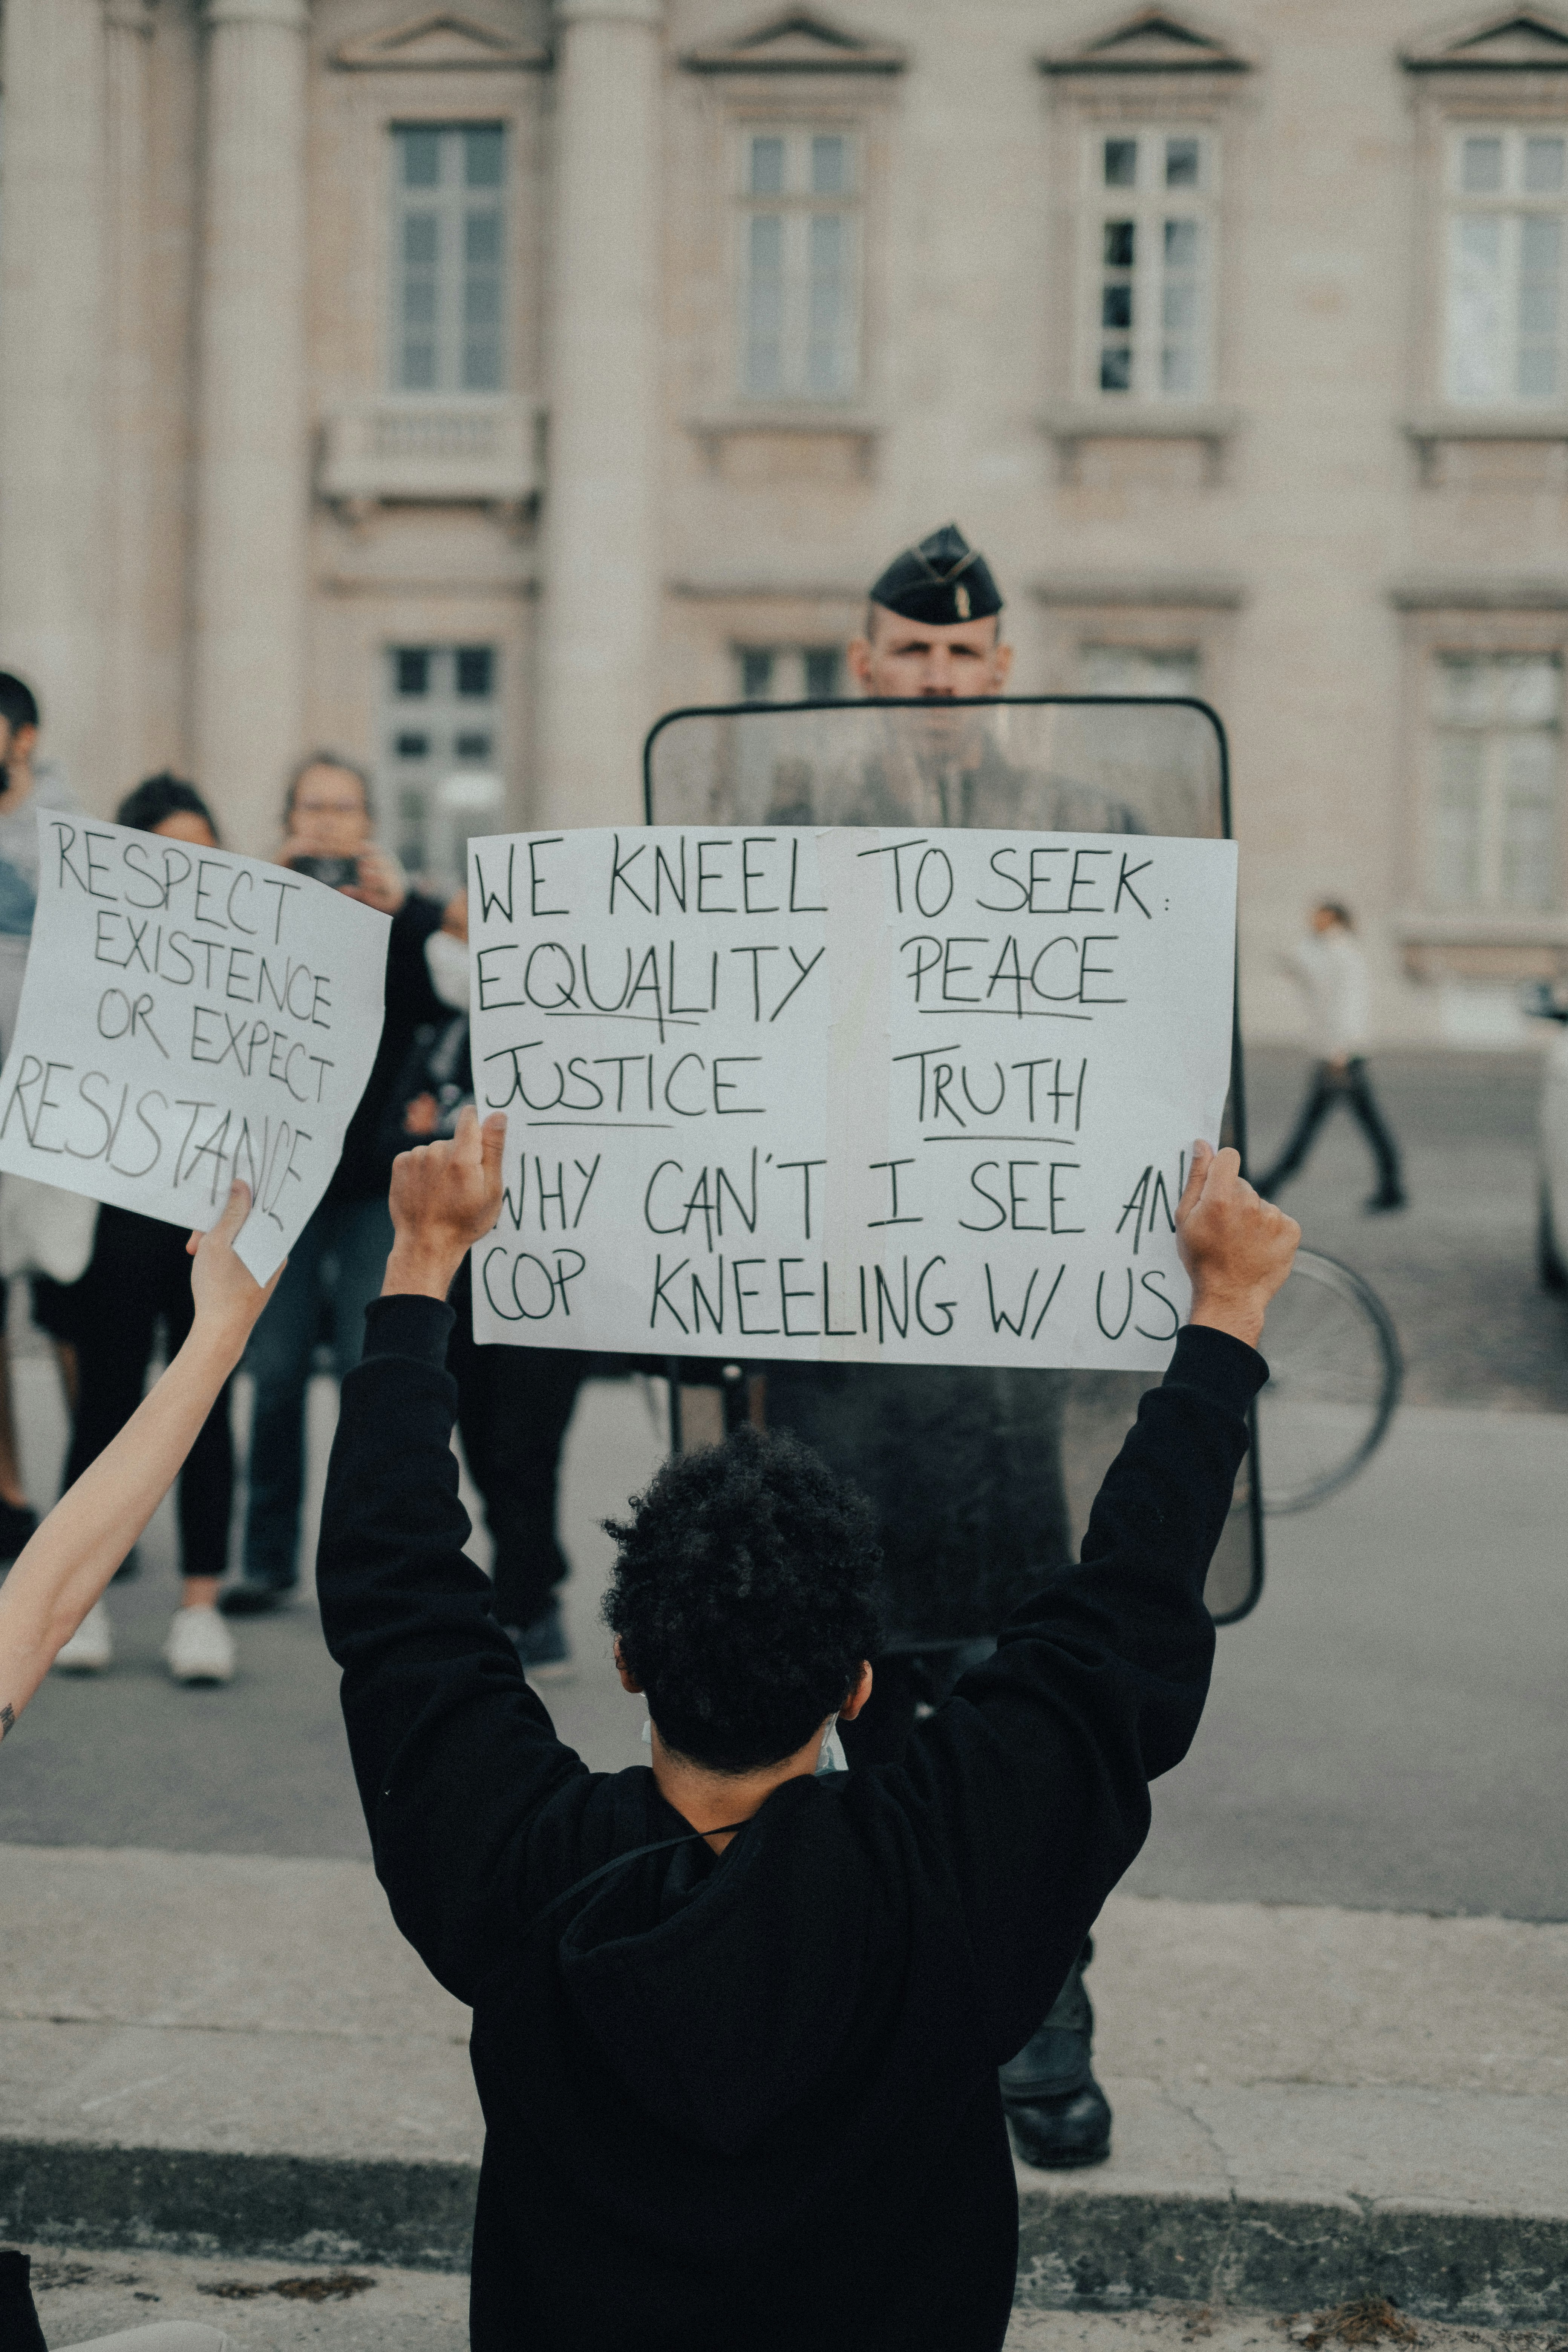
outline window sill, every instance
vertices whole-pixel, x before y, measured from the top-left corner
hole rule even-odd
[[[1568,910],[1450,910],[1396,913],[1389,925],[1405,976],[1425,986],[1449,983],[1509,989],[1525,982],[1557,979],[1568,966]]]
[[[1085,442],[1102,440],[1150,440],[1194,443],[1203,446],[1207,462],[1207,477],[1212,482],[1220,478],[1226,447],[1240,427],[1240,415],[1232,409],[1179,402],[1123,402],[1112,394],[1100,399],[1055,404],[1037,419],[1039,429],[1056,445],[1063,480],[1077,480],[1079,451]]]
[[[1490,577],[1412,579],[1394,583],[1388,590],[1389,602],[1395,610],[1406,613],[1509,613],[1568,611],[1568,576],[1554,579],[1547,576],[1505,578]]]
[[[1492,948],[1568,947],[1568,909],[1479,909],[1410,910],[1391,917],[1390,929],[1394,940],[1405,948],[1488,947]]]
[[[323,417],[316,488],[321,498],[353,520],[382,503],[485,504],[514,511],[531,506],[542,490],[539,449],[542,404],[529,394],[384,394],[339,403]]]
[[[837,439],[851,446],[860,471],[868,475],[877,443],[887,428],[882,421],[860,410],[805,402],[798,404],[780,403],[741,407],[688,418],[686,429],[695,439],[710,467],[720,466],[726,443],[733,439],[765,436]]]
[[[1451,444],[1568,444],[1568,407],[1552,410],[1437,407],[1412,415],[1405,420],[1403,431],[1416,453],[1423,482],[1436,480],[1442,447]]]

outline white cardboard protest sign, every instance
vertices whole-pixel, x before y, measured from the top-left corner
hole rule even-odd
[[[236,1246],[258,1281],[268,1280],[325,1192],[375,1057],[383,1024],[389,918],[313,880],[262,861],[53,811],[40,810],[40,887],[16,1029],[0,1076],[0,1168],[163,1220],[205,1230],[219,1218],[237,1174],[250,1185],[254,1202]]]
[[[1229,1074],[1237,860],[1231,843],[1124,835],[719,827],[497,836],[470,844],[473,1052],[479,1106],[509,1114],[502,1217],[473,1255],[478,1340],[689,1356],[1146,1370],[1163,1368],[1191,1295],[1174,1244],[1174,1217],[1194,1136],[1216,1141]]]

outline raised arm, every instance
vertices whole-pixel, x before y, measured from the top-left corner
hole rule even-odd
[[[470,1527],[460,1500],[451,1439],[458,1389],[444,1362],[453,1317],[445,1297],[467,1248],[493,1225],[500,1205],[500,1157],[506,1121],[497,1115],[480,1129],[471,1107],[464,1108],[454,1138],[403,1153],[395,1163],[390,1196],[395,1234],[381,1298],[369,1309],[364,1356],[345,1381],[322,1514],[316,1585],[329,1648],[342,1670],[342,1701],[352,1757],[379,1874],[399,1927],[441,1981],[464,2000],[503,1943],[518,1901],[528,1899],[528,1838],[542,1806],[586,1769],[560,1740],[492,1612],[490,1581],[463,1555]]]
[[[204,1236],[192,1235],[194,1322],[181,1349],[126,1425],[63,1496],[28,1541],[0,1588],[0,1738],[11,1728],[64,1646],[97,1601],[176,1475],[227,1378],[238,1364],[245,1344],[279,1277],[261,1288],[234,1253],[233,1244],[250,1207],[250,1190],[237,1181],[222,1219]]]
[[[1018,2049],[1053,1997],[1104,1899],[1142,1847],[1150,1820],[1148,1784],[1186,1754],[1206,1696],[1215,1641],[1203,1589],[1247,1442],[1247,1407],[1268,1373],[1255,1349],[1268,1301],[1290,1270],[1300,1229],[1242,1180],[1237,1154],[1199,1144],[1177,1217],[1180,1248],[1193,1282],[1193,1308],[1163,1384],[1143,1396],[1136,1423],[1097,1496],[1079,1563],[1062,1567],[1006,1623],[994,1658],[962,1680],[952,1701],[916,1729],[906,1755],[905,1797],[949,1855],[988,2001],[999,2059]]]

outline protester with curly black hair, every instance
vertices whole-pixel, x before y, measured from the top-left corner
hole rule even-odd
[[[670,1459],[636,1506],[632,1520],[604,1523],[620,1549],[604,1609],[628,1685],[645,1692],[663,1744],[712,1770],[737,1774],[776,1764],[804,1747],[852,1693],[882,1633],[878,1592],[879,1553],[868,1505],[796,1440],[742,1428],[725,1446]]]
[[[317,1584],[378,1872],[399,1925],[445,1987],[474,2009],[470,2053],[488,2130],[474,2237],[470,2336],[477,2352],[796,2352],[832,2340],[868,2352],[999,2352],[1008,2324],[1017,2252],[1017,2200],[996,2068],[1028,2039],[1150,1825],[1149,1780],[1181,1759],[1199,1721],[1215,1643],[1202,1590],[1247,1442],[1246,1408],[1268,1373],[1253,1347],[1300,1231],[1241,1180],[1237,1154],[1196,1143],[1177,1229],[1194,1288],[1192,1319],[1096,1500],[1080,1565],[1061,1564],[1003,1626],[995,1654],[914,1729],[897,1765],[820,1774],[832,1719],[865,1705],[878,1630],[868,1513],[801,1446],[746,1434],[663,1472],[616,1533],[622,1551],[609,1603],[623,1683],[648,1698],[652,1768],[596,1774],[558,1739],[471,1563],[450,1442],[458,1390],[445,1365],[455,1268],[499,1214],[505,1120],[465,1110],[453,1138],[400,1156],[392,1181],[395,1243],[360,1366],[346,1378],[322,1522]]]

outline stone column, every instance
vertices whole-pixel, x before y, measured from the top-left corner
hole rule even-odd
[[[303,748],[309,478],[305,388],[306,215],[305,162],[307,0],[206,0],[199,303],[193,712],[196,775],[235,846],[261,851],[272,838],[286,769]]]
[[[6,0],[3,38],[5,145],[0,224],[0,663],[32,684],[43,707],[45,752],[60,760],[83,800],[100,805],[113,784],[100,772],[103,489],[104,194],[105,36],[102,0]]]
[[[640,743],[654,712],[658,596],[657,469],[659,394],[659,89],[662,15],[661,0],[557,0],[553,275],[549,341],[549,415],[541,692],[540,823],[574,825],[634,821],[641,815]]]
[[[103,682],[111,773],[104,779],[105,806],[137,782],[150,765],[148,668],[149,545],[154,521],[149,449],[152,356],[149,339],[149,64],[153,0],[104,0],[107,34],[106,177],[109,281],[105,583],[109,604],[104,633]],[[164,724],[157,738],[166,742],[170,730]]]

